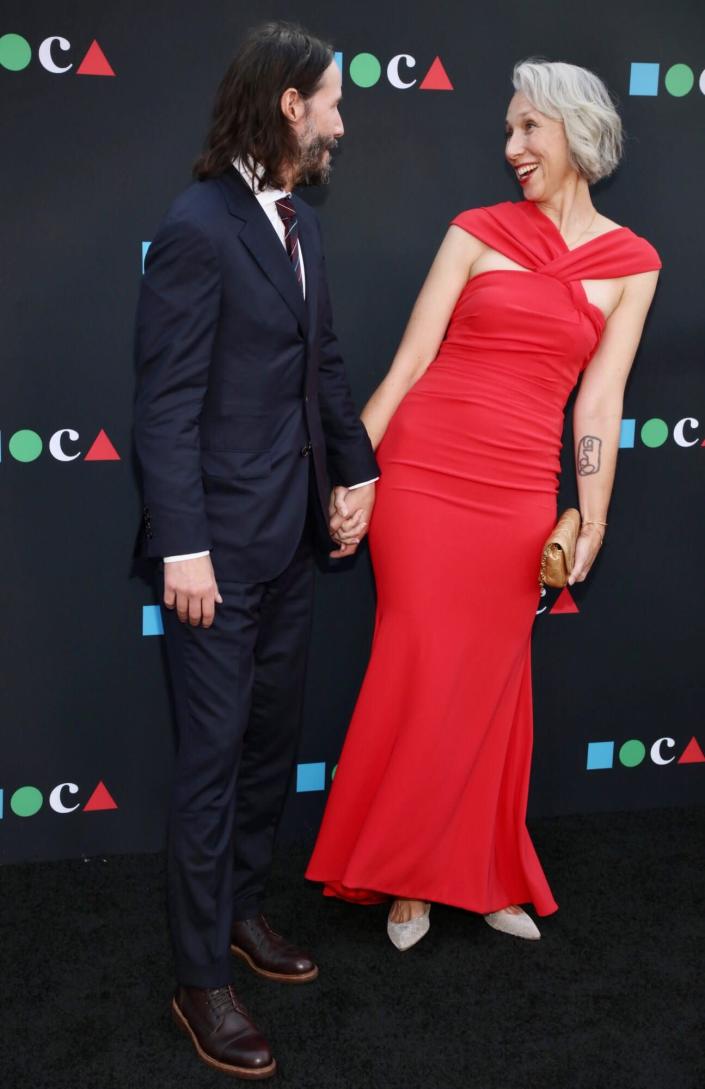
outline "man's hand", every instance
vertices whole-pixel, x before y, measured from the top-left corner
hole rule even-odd
[[[339,549],[330,553],[331,558],[338,558],[353,555],[368,530],[375,499],[375,482],[361,487],[350,490],[340,486],[333,489],[329,505],[329,531],[332,538],[340,545]]]
[[[179,620],[197,626],[208,628],[212,625],[215,614],[215,603],[222,604],[222,600],[216,583],[210,554],[192,559],[171,562],[164,564],[164,604],[167,609],[176,609]]]

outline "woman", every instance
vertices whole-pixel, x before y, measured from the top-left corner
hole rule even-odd
[[[495,928],[529,939],[540,937],[537,926],[518,905],[531,902],[540,916],[557,910],[525,825],[532,738],[530,645],[541,546],[555,524],[563,413],[568,396],[583,373],[574,413],[578,491],[583,522],[569,582],[584,581],[604,541],[618,446],[623,393],[655,288],[661,261],[649,243],[600,214],[592,204],[589,186],[614,171],[621,153],[621,123],[605,87],[593,73],[564,63],[527,62],[516,65],[506,123],[506,158],[523,191],[524,201],[464,212],[454,220],[431,268],[390,371],[362,412],[382,470],[370,541],[379,594],[372,654],[307,876],[325,883],[325,893],[369,904],[393,897],[387,932],[398,949],[408,948],[426,934],[433,900],[478,912]],[[360,525],[346,514],[343,495],[333,525],[343,543],[359,538]]]

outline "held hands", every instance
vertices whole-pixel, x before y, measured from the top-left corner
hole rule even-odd
[[[341,486],[334,488],[331,494],[329,506],[329,531],[332,539],[339,544],[339,548],[330,553],[331,558],[339,558],[353,555],[367,532],[375,499],[375,484],[371,483],[359,488],[349,490]]]
[[[215,578],[210,554],[192,559],[176,561],[164,564],[164,604],[167,609],[176,609],[179,621],[208,629],[212,625],[215,614],[215,604],[223,604]]]
[[[603,543],[603,537],[599,527],[593,524],[588,524],[583,526],[577,540],[574,565],[568,579],[568,585],[572,585],[576,582],[583,582],[587,576]]]

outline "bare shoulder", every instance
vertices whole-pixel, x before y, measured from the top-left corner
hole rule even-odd
[[[468,269],[487,247],[478,237],[465,227],[453,223],[449,226],[442,244],[440,252],[448,255],[451,259],[455,258],[463,262]]]
[[[626,275],[620,279],[621,291],[619,300],[608,320],[608,327],[616,329],[638,331],[639,336],[642,329],[655,294],[659,274],[658,270],[649,270]]]
[[[631,274],[624,277],[624,296],[636,302],[644,302],[649,305],[653,297],[659,276],[660,270],[655,269]]]
[[[603,234],[616,230],[622,229],[623,225],[603,215],[598,213],[597,217],[593,225],[592,235],[598,237]]]

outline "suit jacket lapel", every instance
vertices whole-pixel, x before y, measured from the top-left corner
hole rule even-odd
[[[317,312],[318,296],[319,267],[321,256],[319,235],[313,220],[313,215],[305,205],[301,215],[301,207],[303,203],[299,198],[294,198],[294,202],[297,209],[297,219],[300,245],[304,264],[306,292],[306,305],[309,335],[315,335],[317,325],[315,318]]]
[[[233,168],[220,179],[229,212],[245,222],[239,236],[263,272],[278,291],[298,320],[304,335],[308,330],[308,314],[302,293],[289,258],[264,211],[237,171]]]

